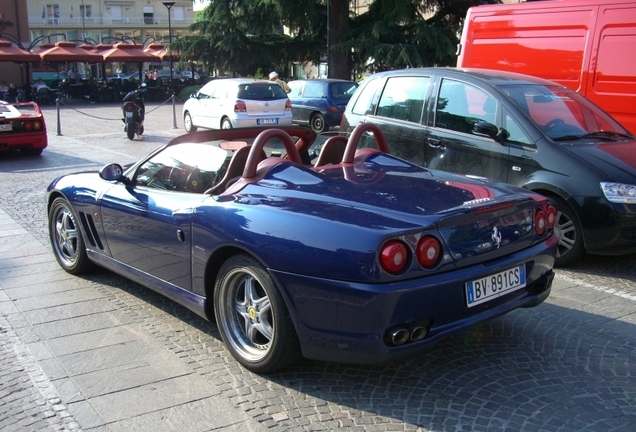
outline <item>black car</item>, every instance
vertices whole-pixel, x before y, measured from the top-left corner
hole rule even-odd
[[[374,74],[362,83],[348,104],[342,121],[340,133],[345,134],[364,121],[378,125],[387,137],[390,150],[395,155],[426,167],[506,182],[532,190],[549,197],[559,212],[556,232],[560,240],[556,265],[563,266],[571,264],[586,252],[597,254],[620,254],[636,252],[636,141],[628,131],[601,109],[572,90],[553,82],[524,75],[480,69],[422,68],[391,71]]]
[[[292,104],[292,116],[295,123],[311,127],[314,132],[319,133],[326,131],[331,127],[339,126],[346,106],[358,85],[352,81],[333,79],[305,79],[288,82],[291,91],[288,95]]]

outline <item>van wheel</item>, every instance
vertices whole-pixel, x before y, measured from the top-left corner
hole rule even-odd
[[[186,112],[184,116],[184,126],[186,133],[192,133],[196,132],[197,128],[197,127],[193,125],[193,121],[192,120],[190,112]]]
[[[319,113],[313,114],[310,120],[310,126],[312,130],[316,133],[320,133],[325,132],[328,128],[323,115]]]
[[[559,240],[556,257],[555,266],[560,267],[565,267],[571,265],[581,258],[585,252],[582,229],[578,218],[570,206],[562,199],[554,196],[553,196],[550,198],[551,204],[557,209],[557,220],[554,228],[555,234]]]

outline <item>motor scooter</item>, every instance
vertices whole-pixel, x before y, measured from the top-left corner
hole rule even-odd
[[[143,124],[145,115],[145,111],[144,96],[146,92],[146,84],[142,83],[139,89],[130,92],[124,96],[123,101],[122,109],[124,117],[122,120],[124,123],[124,129],[127,135],[128,139],[133,140],[135,135],[141,136],[144,132],[144,128]]]

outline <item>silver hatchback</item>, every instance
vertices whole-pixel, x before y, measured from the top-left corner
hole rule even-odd
[[[238,79],[219,79],[209,82],[187,100],[183,107],[183,117],[186,133],[195,132],[198,128],[223,129],[262,126],[287,126],[292,124],[291,102],[281,87],[276,82],[244,78]]]

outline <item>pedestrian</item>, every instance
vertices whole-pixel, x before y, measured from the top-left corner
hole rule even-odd
[[[276,71],[272,71],[269,75],[269,80],[277,83],[285,92],[285,93],[289,93],[291,92],[291,88],[287,85],[287,83],[278,77],[278,75]]]
[[[0,100],[5,101],[7,100],[7,93],[9,89],[9,88],[4,80],[0,84]]]

